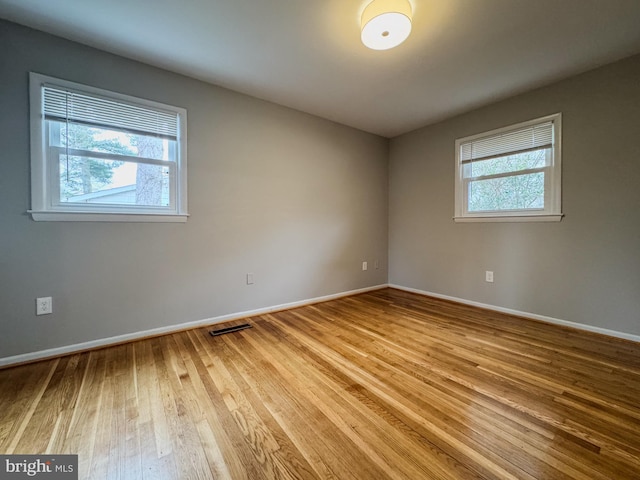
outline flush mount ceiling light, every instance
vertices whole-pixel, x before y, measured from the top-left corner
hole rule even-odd
[[[362,15],[361,24],[362,31],[361,38],[363,44],[369,48],[376,50],[386,50],[397,46],[404,42],[411,32],[411,5],[408,0],[373,0],[364,10]]]

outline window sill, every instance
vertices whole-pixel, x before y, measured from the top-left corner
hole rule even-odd
[[[562,220],[563,214],[555,214],[553,215],[527,215],[493,216],[484,216],[454,217],[454,221],[457,223],[492,222],[558,222]]]
[[[158,214],[136,213],[113,213],[91,212],[80,212],[38,211],[28,210],[34,221],[59,221],[76,222],[80,221],[97,222],[133,222],[144,223],[148,222],[163,223],[185,223],[188,218],[189,214]]]

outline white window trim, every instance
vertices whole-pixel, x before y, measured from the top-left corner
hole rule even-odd
[[[455,222],[556,222],[561,220],[563,216],[561,209],[561,168],[562,116],[560,112],[551,115],[477,134],[455,140],[455,214],[453,218]],[[485,137],[493,136],[549,121],[553,122],[554,141],[553,148],[553,164],[548,170],[547,186],[545,184],[545,193],[548,187],[548,203],[544,210],[533,211],[515,210],[511,211],[473,212],[466,211],[463,170],[460,160],[460,146],[464,143]]]
[[[185,223],[188,217],[187,172],[187,113],[186,109],[105,90],[36,73],[30,71],[30,118],[31,148],[31,208],[28,212],[35,221],[150,222]],[[47,161],[46,152],[48,148],[46,141],[42,88],[45,84],[79,91],[85,93],[134,104],[175,112],[178,116],[178,148],[176,154],[176,166],[175,211],[169,212],[152,207],[134,207],[123,205],[61,205],[54,202],[50,180],[50,165]]]

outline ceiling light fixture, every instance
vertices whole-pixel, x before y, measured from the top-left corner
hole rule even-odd
[[[409,0],[374,0],[364,9],[361,20],[361,39],[364,45],[371,49],[378,50],[386,50],[397,46],[404,42],[411,32],[412,10]]]

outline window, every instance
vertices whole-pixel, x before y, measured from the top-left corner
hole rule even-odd
[[[30,73],[31,130],[32,206],[30,212],[34,220],[104,221],[145,221],[184,222],[187,218],[186,121],[186,110],[36,74]]]
[[[560,147],[561,113],[457,140],[456,153],[455,221],[561,221],[561,162]]]

